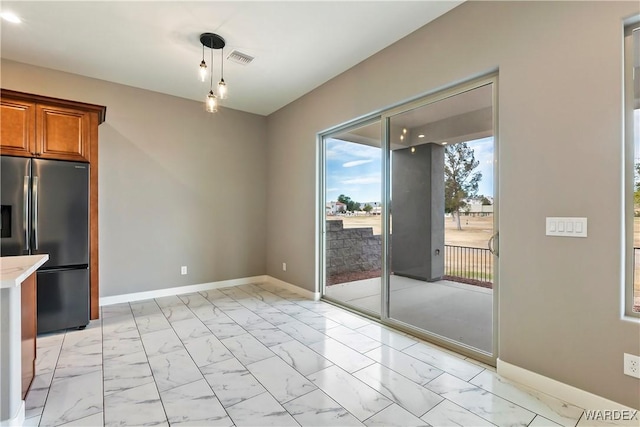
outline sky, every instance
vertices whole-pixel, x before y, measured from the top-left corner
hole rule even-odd
[[[339,195],[343,194],[360,203],[381,202],[381,149],[361,144],[353,143],[335,139],[328,139],[326,145],[326,201],[336,201]],[[476,170],[482,172],[482,179],[479,184],[479,195],[493,196],[493,138],[490,137],[467,142],[469,146],[474,149],[474,154],[480,165]]]
[[[336,201],[339,195],[343,194],[360,203],[381,201],[381,149],[375,147],[333,139],[328,139],[326,146],[326,201]]]

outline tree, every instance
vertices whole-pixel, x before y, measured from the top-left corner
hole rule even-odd
[[[478,185],[482,177],[481,172],[472,172],[479,166],[479,161],[475,159],[474,150],[465,143],[458,143],[460,144],[448,145],[445,149],[445,212],[450,213],[457,218],[457,229],[461,231],[460,216],[460,210],[466,206],[465,200],[476,195],[478,190]]]
[[[373,209],[373,207],[369,204],[365,204],[364,209],[363,207],[363,211],[365,211],[368,215]]]
[[[345,194],[340,194],[338,197],[338,201],[345,204],[346,206],[347,211],[351,211],[352,212],[356,211],[360,211],[360,204],[349,197],[344,195]]]

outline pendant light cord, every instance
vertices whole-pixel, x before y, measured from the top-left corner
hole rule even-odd
[[[221,81],[224,82],[224,46],[221,50]]]
[[[210,82],[210,91],[212,91],[213,73],[213,48],[210,48],[211,54],[211,63]],[[213,45],[213,39],[212,41],[212,47]]]

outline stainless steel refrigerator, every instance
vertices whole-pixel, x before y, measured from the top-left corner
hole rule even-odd
[[[38,333],[73,327],[85,327],[89,321],[89,163],[1,156],[0,160],[1,190],[0,195],[1,203],[0,256],[49,254],[49,260],[37,273],[37,315]]]

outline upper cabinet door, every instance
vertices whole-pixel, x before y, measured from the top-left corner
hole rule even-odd
[[[36,109],[37,148],[36,156],[44,158],[80,161],[88,162],[90,158],[89,154],[91,133],[90,131],[91,121],[90,113],[62,107],[37,104]]]
[[[5,155],[20,156],[31,157],[35,151],[35,103],[25,101],[2,98],[0,101],[0,154]]]

